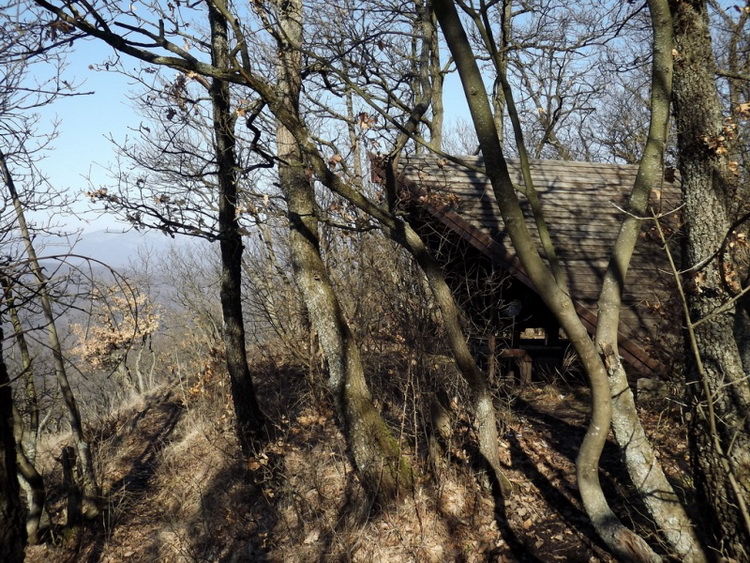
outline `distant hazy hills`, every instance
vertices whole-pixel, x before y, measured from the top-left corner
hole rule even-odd
[[[47,238],[39,245],[38,252],[40,256],[59,255],[69,253],[73,255],[67,261],[73,264],[81,263],[84,257],[102,262],[115,269],[121,269],[129,266],[131,262],[138,261],[140,255],[145,253],[151,255],[155,260],[173,248],[193,248],[210,244],[205,241],[192,237],[180,236],[173,238],[157,231],[148,231],[140,232],[133,230],[123,232],[102,230],[84,233],[75,238],[64,239],[56,238]]]

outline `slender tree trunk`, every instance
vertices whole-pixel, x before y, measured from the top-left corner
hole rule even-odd
[[[26,531],[29,544],[34,545],[39,543],[43,534],[50,524],[48,515],[46,511],[46,488],[43,478],[26,454],[23,446],[24,424],[20,413],[14,405],[13,410],[14,435],[16,441],[17,463],[20,483],[26,495],[27,510],[26,519]]]
[[[572,301],[543,262],[531,238],[504,159],[488,97],[472,50],[452,0],[436,0],[434,6],[439,22],[456,63],[485,161],[487,173],[500,208],[504,223],[525,271],[533,281],[538,293],[570,338],[589,377],[592,394],[592,411],[590,424],[576,460],[579,489],[584,506],[598,534],[618,557],[625,560],[658,561],[658,557],[642,539],[621,524],[608,505],[599,481],[598,464],[609,431],[611,419],[611,400],[606,370],[591,340],[576,313]]]
[[[4,296],[20,353],[23,372],[25,395],[25,407],[26,417],[23,421],[24,433],[21,439],[25,454],[31,463],[35,463],[36,457],[37,440],[39,431],[39,409],[33,370],[32,359],[15,303],[11,280],[4,276],[0,280],[4,292]]]
[[[448,339],[457,367],[468,385],[472,395],[480,452],[501,494],[505,497],[511,493],[511,484],[500,468],[497,426],[497,416],[487,378],[479,369],[470,351],[461,327],[458,308],[440,267],[431,255],[417,233],[406,224],[404,233],[393,237],[410,251],[424,273],[434,297],[440,309]]]
[[[295,138],[280,122],[276,133],[281,188],[286,200],[290,225],[290,249],[295,279],[303,297],[312,325],[317,333],[329,369],[329,384],[354,462],[366,490],[378,501],[385,501],[412,487],[414,478],[412,468],[402,455],[398,444],[374,405],[366,381],[356,341],[346,321],[321,256],[316,203],[312,180]],[[298,119],[298,103],[300,91],[302,28],[302,1],[290,0],[279,4],[277,9],[281,30],[279,45],[278,84],[279,98],[283,100],[284,110]]]
[[[18,347],[20,351],[25,387],[27,419],[28,423],[24,421],[23,417],[14,403],[13,410],[14,435],[17,451],[17,461],[20,483],[26,495],[27,503],[26,528],[28,544],[37,544],[43,531],[49,526],[49,519],[45,510],[46,492],[44,481],[35,466],[37,440],[39,425],[39,414],[36,390],[33,379],[32,361],[12,294],[12,285],[7,277],[3,276],[0,282],[4,290],[5,302],[10,316]]]
[[[617,352],[620,309],[626,276],[633,252],[641,230],[641,217],[648,216],[648,203],[652,186],[659,186],[663,177],[663,158],[667,140],[670,114],[672,82],[672,22],[667,0],[651,0],[649,4],[654,32],[650,130],[629,204],[628,215],[623,221],[602,286],[599,303],[596,342],[604,356],[609,378],[613,407],[612,425],[616,440],[621,450],[632,481],[656,525],[680,560],[702,562],[706,557],[687,513],[666,477],[641,424],[624,367]]]
[[[498,447],[497,416],[487,378],[478,367],[470,351],[460,322],[459,311],[441,268],[429,252],[423,241],[408,223],[395,220],[395,205],[397,201],[396,173],[400,153],[412,135],[417,132],[421,119],[431,106],[432,112],[430,123],[430,149],[439,150],[442,143],[442,129],[444,110],[442,101],[443,87],[443,77],[440,65],[437,19],[430,1],[416,3],[419,16],[418,29],[422,42],[419,50],[422,63],[417,69],[419,78],[414,87],[418,94],[411,114],[386,163],[386,190],[390,204],[390,215],[375,214],[359,203],[351,192],[341,195],[362,209],[378,219],[390,238],[410,252],[426,277],[431,291],[440,310],[452,354],[459,372],[468,385],[471,392],[475,423],[478,439],[479,452],[497,490],[503,497],[511,493],[510,482],[500,468]],[[329,185],[335,192],[337,187]]]
[[[440,44],[437,23],[434,12],[431,7],[431,0],[414,0],[414,5],[416,16],[413,24],[412,51],[414,77],[412,90],[418,101],[413,105],[418,106],[424,104],[425,110],[420,117],[423,117],[428,107],[431,108],[431,114],[427,120],[427,126],[429,133],[428,147],[434,150],[440,150],[442,145],[444,120],[443,89],[444,78],[441,66],[440,55]],[[417,143],[416,150],[421,152],[422,146]]]
[[[0,152],[0,166],[5,184],[9,190],[20,232],[25,244],[29,264],[36,278],[38,286],[36,289],[47,326],[50,348],[52,352],[55,375],[63,398],[80,467],[80,484],[83,495],[82,515],[87,518],[95,518],[99,513],[99,490],[96,480],[90,446],[86,439],[78,406],[68,380],[62,349],[47,288],[47,280],[39,263],[25,218],[24,210],[4,155]]]
[[[24,550],[26,539],[24,524],[24,509],[21,501],[19,485],[17,477],[16,452],[15,442],[13,434],[12,395],[9,378],[4,360],[0,350],[0,554],[5,562],[12,563],[22,563],[25,557]],[[0,323],[0,342],[3,341],[2,323]]]
[[[733,306],[721,308],[732,298],[721,270],[730,258],[715,254],[728,234],[735,194],[735,179],[728,166],[726,141],[728,137],[715,82],[715,68],[705,1],[671,1],[675,39],[674,111],[678,134],[679,163],[684,198],[687,239],[683,256],[685,270],[692,272],[691,289],[687,294],[690,322],[694,324],[694,339],[698,354],[688,360],[688,390],[692,400],[692,416],[690,428],[692,462],[703,515],[716,549],[737,560],[750,560],[750,516],[747,510],[750,493],[750,382],[743,368],[741,354],[734,332],[737,312]]]
[[[492,102],[494,119],[499,141],[503,145],[505,144],[504,133],[504,121],[506,105],[505,89],[501,83],[506,80],[508,63],[508,54],[507,47],[510,43],[511,39],[512,23],[512,0],[502,0],[502,6],[499,10],[500,49],[495,53],[495,65],[498,75],[495,81],[492,97]]]
[[[429,41],[429,74],[431,78],[431,96],[430,106],[431,110],[430,127],[430,138],[429,145],[431,149],[441,150],[443,142],[443,128],[445,115],[443,99],[444,83],[444,77],[440,55],[440,45],[437,21],[434,12],[428,3],[425,18],[429,18],[429,25],[425,27],[429,33],[425,33],[424,41]]]
[[[315,200],[312,186],[301,163],[289,159],[296,155],[282,151],[286,143],[293,142],[280,130],[277,134],[277,141],[282,159],[289,163],[280,165],[280,183],[287,202],[290,222],[290,248],[295,278],[302,294],[313,326],[317,333],[329,369],[329,385],[358,471],[365,487],[374,497],[385,500],[412,486],[413,477],[411,468],[400,454],[399,447],[373,403],[366,382],[356,342],[344,316],[320,254]]]
[[[213,120],[219,192],[219,239],[221,258],[221,276],[220,295],[224,324],[222,334],[224,339],[227,369],[229,373],[239,441],[245,455],[252,454],[254,442],[260,439],[265,420],[258,403],[247,359],[241,290],[243,244],[237,217],[238,190],[237,185],[238,166],[236,160],[234,127],[236,119],[230,104],[229,83],[215,77],[211,82],[210,91],[213,110]],[[229,50],[227,40],[227,20],[216,8],[212,2],[208,2],[212,47],[212,63],[221,69],[230,64]]]

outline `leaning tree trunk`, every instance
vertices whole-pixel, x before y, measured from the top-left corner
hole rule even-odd
[[[79,464],[80,481],[77,485],[81,488],[82,500],[81,514],[88,519],[96,517],[99,513],[99,489],[96,480],[90,445],[86,439],[79,410],[67,376],[61,342],[58,335],[55,318],[47,287],[48,282],[39,262],[26,221],[23,207],[5,158],[4,154],[0,152],[0,165],[5,183],[9,191],[18,223],[21,236],[24,242],[29,263],[38,285],[36,289],[47,327],[49,338],[49,345],[52,352],[54,371],[64,401]]]
[[[492,475],[499,492],[504,498],[511,493],[511,485],[500,466],[497,425],[497,416],[487,378],[479,369],[468,347],[460,322],[458,308],[440,267],[425,246],[423,241],[411,227],[406,225],[403,233],[393,237],[410,251],[427,278],[428,284],[441,312],[450,347],[459,371],[469,386],[471,392],[480,453]]]
[[[688,361],[688,391],[692,400],[690,436],[694,478],[706,523],[716,549],[737,560],[750,560],[750,517],[747,506],[750,494],[750,382],[743,368],[742,357],[734,332],[737,311],[733,305],[727,305],[732,296],[724,273],[734,266],[728,258],[717,253],[729,233],[736,180],[730,169],[727,154],[731,135],[723,118],[715,81],[715,66],[709,30],[706,3],[702,1],[671,1],[675,39],[674,111],[678,136],[679,162],[685,207],[686,241],[683,257],[685,271],[691,271],[687,296],[691,324],[701,321],[693,330],[696,353]]]
[[[412,485],[413,477],[411,467],[401,456],[399,446],[374,405],[368,388],[355,339],[345,319],[320,253],[315,201],[313,187],[297,154],[288,148],[295,142],[279,127],[277,141],[281,157],[285,163],[280,165],[280,184],[287,203],[290,223],[290,246],[293,270],[313,326],[316,331],[328,365],[330,386],[355,465],[368,492],[375,498],[386,500]]]
[[[598,470],[599,460],[609,431],[611,419],[611,399],[606,370],[587,332],[577,315],[569,295],[564,291],[542,260],[531,238],[504,159],[488,98],[470,43],[452,0],[435,0],[434,8],[448,45],[456,63],[486,166],[486,170],[499,205],[502,217],[521,263],[543,299],[571,340],[589,377],[592,394],[592,411],[590,423],[576,460],[578,483],[584,507],[599,535],[617,556],[625,560],[658,561],[658,557],[643,539],[622,525],[610,508],[601,487]]]
[[[421,48],[419,60],[429,62],[415,68],[418,76],[415,82],[416,97],[413,108],[391,152],[391,156],[385,160],[386,183],[385,187],[389,206],[389,213],[375,212],[357,198],[355,193],[347,186],[344,193],[334,185],[328,186],[378,220],[390,238],[403,247],[411,254],[425,276],[433,296],[440,310],[448,342],[458,370],[470,389],[479,452],[484,470],[488,470],[493,485],[501,497],[511,494],[511,485],[500,466],[496,411],[487,377],[479,368],[469,349],[460,320],[459,310],[442,270],[417,233],[408,223],[396,220],[398,193],[396,177],[399,159],[404,147],[418,130],[428,109],[432,107],[432,115],[428,123],[430,131],[430,149],[439,150],[442,142],[443,107],[442,103],[443,77],[440,62],[437,18],[428,1],[416,3],[419,18],[415,23],[415,33],[421,33]]]
[[[293,271],[328,365],[329,383],[354,463],[365,488],[372,497],[381,502],[392,498],[401,491],[411,488],[414,476],[410,465],[401,454],[399,445],[374,405],[366,381],[356,341],[346,321],[320,253],[317,212],[313,183],[294,136],[279,122],[276,134],[279,168],[280,186],[286,200],[290,225],[290,247]],[[302,1],[292,0],[278,3],[277,11],[282,32],[279,39],[278,91],[284,110],[297,119],[300,88],[302,29]]]
[[[0,350],[0,553],[4,561],[15,563],[23,561],[26,538],[24,523],[24,508],[20,498],[20,491],[17,477],[16,454],[15,442],[13,433],[12,396],[10,381],[4,360]],[[0,323],[0,342],[3,341],[2,323]]]
[[[258,403],[247,359],[241,288],[243,244],[237,217],[237,205],[238,199],[237,176],[239,168],[236,160],[234,127],[236,119],[230,104],[229,83],[214,77],[209,88],[213,111],[213,121],[219,194],[219,239],[221,258],[221,273],[220,296],[224,324],[222,333],[224,341],[227,369],[229,373],[239,441],[244,454],[248,455],[253,452],[255,442],[260,439],[265,420]],[[231,60],[227,38],[227,20],[212,2],[208,2],[211,31],[212,64],[223,69]]]

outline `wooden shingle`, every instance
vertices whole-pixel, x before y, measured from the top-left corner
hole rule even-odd
[[[598,298],[604,273],[623,218],[625,207],[637,173],[637,166],[560,161],[538,160],[532,162],[531,173],[558,256],[565,270],[569,290],[582,320],[592,334],[595,330]],[[402,197],[408,205],[415,205],[506,269],[520,282],[533,289],[533,285],[523,271],[507,234],[489,181],[482,171],[484,166],[482,157],[462,157],[474,170],[432,155],[403,158],[398,176]],[[663,339],[666,303],[673,295],[673,284],[665,252],[654,234],[653,221],[645,221],[627,276],[620,325],[620,351],[623,358],[640,371],[657,371],[662,367],[652,354],[655,343]],[[664,181],[651,189],[650,205],[657,212],[672,210],[680,204],[679,185]],[[516,184],[529,229],[537,244],[539,240],[526,197],[518,160],[507,159],[512,180]]]

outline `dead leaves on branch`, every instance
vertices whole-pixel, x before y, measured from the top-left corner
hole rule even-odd
[[[403,205],[412,202],[416,202],[422,205],[427,205],[439,208],[448,207],[456,210],[460,205],[460,198],[457,194],[444,191],[437,191],[433,190],[429,187],[425,187],[420,189],[418,194],[414,194],[408,190],[402,190],[400,193],[400,199]]]
[[[107,369],[122,362],[128,351],[138,344],[144,342],[156,332],[160,323],[160,314],[150,301],[147,295],[136,291],[123,292],[121,286],[112,286],[103,291],[97,290],[94,294],[101,305],[92,315],[91,325],[75,324],[71,325],[72,332],[77,338],[78,344],[72,352],[97,369]]]
[[[368,112],[360,112],[357,116],[357,126],[365,131],[374,127],[378,120],[378,115],[371,116]]]
[[[709,136],[707,135],[703,137],[703,141],[709,150],[720,156],[726,156],[729,152],[731,143],[737,138],[738,126],[732,117],[725,118],[725,123],[722,129],[717,135]]]
[[[66,35],[71,33],[76,29],[73,25],[67,22],[60,20],[52,22],[47,25],[46,34],[47,38],[53,41],[57,40],[60,35]]]

